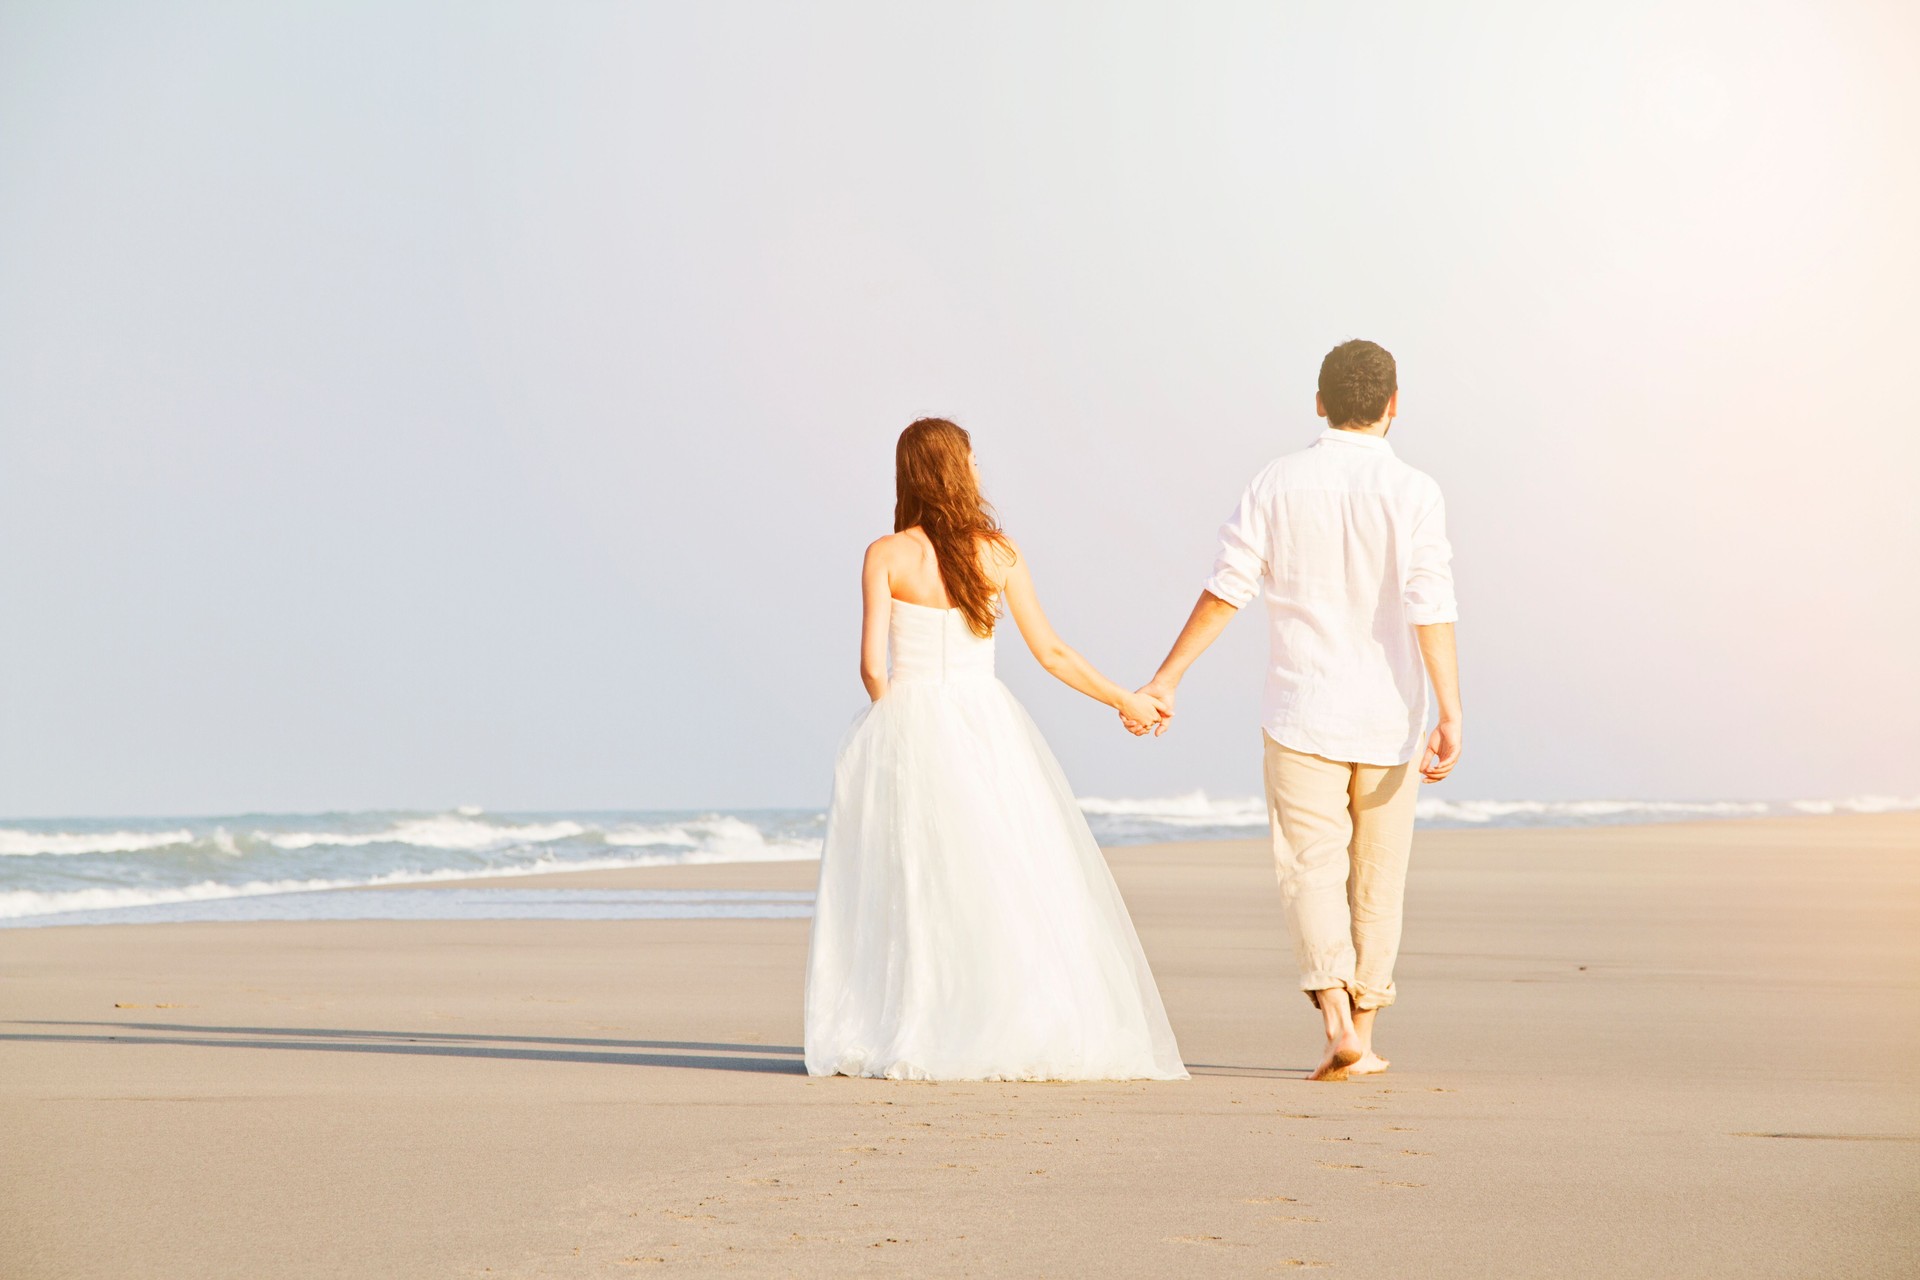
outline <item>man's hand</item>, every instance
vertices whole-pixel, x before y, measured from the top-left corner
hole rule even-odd
[[[1158,736],[1166,731],[1174,712],[1174,686],[1157,679],[1136,691],[1136,696],[1148,699],[1160,712],[1158,719],[1146,720],[1129,716],[1123,708],[1121,714],[1123,726],[1135,736],[1143,736],[1149,733]]]
[[[1447,777],[1460,756],[1463,742],[1461,723],[1457,720],[1442,720],[1430,735],[1420,767],[1420,771],[1426,783],[1436,783]]]

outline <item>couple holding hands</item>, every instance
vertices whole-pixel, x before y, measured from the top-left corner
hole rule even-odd
[[[1432,479],[1397,459],[1386,437],[1398,410],[1396,364],[1377,343],[1346,341],[1322,362],[1315,409],[1330,425],[1309,448],[1277,458],[1256,475],[1223,528],[1214,572],[1155,678],[1135,693],[1117,687],[1056,635],[1039,604],[1025,558],[982,498],[968,433],[942,418],[913,422],[897,442],[895,531],[866,550],[860,673],[873,702],[850,729],[836,763],[805,984],[805,1061],[809,1074],[964,1080],[1182,1079],[1188,1075],[1129,915],[1065,777],[1035,724],[994,673],[994,632],[1002,600],[1032,654],[1052,676],[1116,709],[1130,733],[1161,734],[1170,724],[1179,680],[1242,606],[1264,595],[1271,640],[1262,714],[1265,785],[1275,863],[1302,987],[1324,1020],[1326,1051],[1310,1078],[1330,1080],[1387,1069],[1373,1049],[1374,1018],[1391,1002],[1417,786],[1447,777],[1462,749],[1453,626],[1456,614],[1440,490]],[[1440,716],[1429,732],[1429,685]]]

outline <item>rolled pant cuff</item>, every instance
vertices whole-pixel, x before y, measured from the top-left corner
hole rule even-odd
[[[1340,989],[1353,993],[1353,986],[1351,981],[1326,971],[1310,971],[1302,975],[1301,988],[1308,1001],[1318,1007],[1318,993],[1323,990]]]
[[[1363,1011],[1384,1009],[1394,1003],[1397,993],[1392,986],[1382,989],[1367,988],[1349,984],[1355,1010]]]

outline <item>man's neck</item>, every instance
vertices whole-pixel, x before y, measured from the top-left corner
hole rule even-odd
[[[1334,427],[1333,429],[1357,435],[1365,435],[1384,438],[1387,434],[1393,420],[1391,415],[1371,424],[1356,425],[1351,424]]]

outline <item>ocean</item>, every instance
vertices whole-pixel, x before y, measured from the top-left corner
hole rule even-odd
[[[722,862],[818,859],[826,818],[820,810],[646,811],[496,813],[466,808],[445,812],[372,812],[150,819],[0,820],[0,927],[146,921],[353,918],[631,918],[806,915],[811,895],[555,890],[513,885],[512,879],[544,872]],[[1838,800],[1762,801],[1456,801],[1422,797],[1418,816],[1424,827],[1555,827],[1779,815],[1920,810],[1920,798],[1869,796]],[[1103,845],[1256,837],[1267,823],[1259,798],[1217,799],[1197,793],[1161,799],[1083,799],[1080,806]],[[370,895],[351,891],[477,877],[498,878],[494,888]]]

